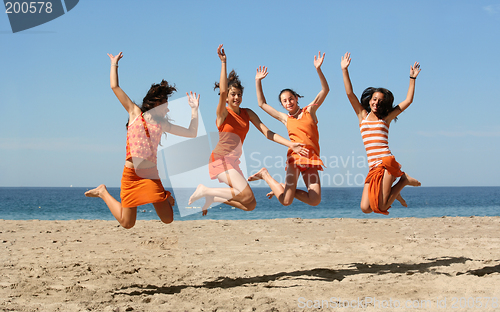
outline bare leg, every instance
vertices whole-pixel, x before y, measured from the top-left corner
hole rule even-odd
[[[85,193],[85,196],[90,197],[97,197],[103,199],[113,215],[117,220],[124,228],[128,229],[132,228],[135,224],[137,213],[137,207],[125,208],[122,207],[120,202],[119,202],[114,198],[110,195],[105,185],[101,183],[97,188],[90,190]]]
[[[271,189],[274,196],[276,196],[282,205],[287,206],[291,204],[295,196],[297,181],[298,176],[300,172],[295,166],[289,166],[287,167],[286,182],[284,186],[280,183],[279,183],[271,176],[266,168],[262,168],[260,171],[253,175],[248,178],[249,181],[254,181],[262,179],[268,184]]]
[[[295,190],[295,198],[307,204],[312,206],[316,206],[320,204],[321,200],[321,187],[319,175],[317,169],[313,168],[310,168],[301,173],[305,184],[308,190],[307,192],[302,190]]]
[[[398,200],[401,204],[402,206],[407,207],[408,207],[407,203],[406,202],[402,197],[401,194],[399,194],[396,196],[396,200]]]
[[[387,211],[394,201],[398,196],[403,188],[408,185],[415,186],[419,186],[422,184],[417,180],[404,173],[399,180],[395,185],[391,187],[392,183],[395,181],[395,177],[390,174],[386,169],[383,176],[382,181],[382,191],[379,198],[380,208],[378,208],[382,211]]]
[[[360,205],[361,210],[365,213],[369,213],[373,212],[373,211],[370,206],[369,197],[369,183],[365,183],[363,190],[362,197]]]
[[[167,224],[171,223],[174,219],[173,214],[173,210],[171,205],[168,199],[158,203],[153,203],[153,205],[161,221]]]
[[[203,215],[206,215],[206,209],[214,202],[222,202],[229,205],[246,211],[250,211],[254,209],[256,205],[256,201],[253,193],[245,178],[240,175],[235,169],[230,169],[218,175],[219,180],[229,185],[229,188],[209,188],[200,184],[190,198],[189,203],[190,204],[203,197],[206,199],[205,204],[203,207]]]

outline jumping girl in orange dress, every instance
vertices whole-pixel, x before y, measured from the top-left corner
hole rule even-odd
[[[392,204],[397,198],[403,206],[407,207],[406,203],[400,195],[400,191],[407,185],[420,186],[420,182],[400,170],[401,165],[397,163],[388,146],[388,135],[390,123],[412,103],[415,89],[415,82],[420,70],[420,65],[416,61],[410,69],[410,81],[406,99],[398,105],[393,107],[394,96],[389,90],[382,88],[368,88],[364,90],[360,102],[354,93],[348,71],[351,60],[350,53],[346,53],[341,60],[344,84],[347,96],[358,118],[361,133],[367,154],[368,162],[370,170],[366,178],[360,205],[361,209],[365,214],[373,212],[387,215]],[[397,177],[400,177],[399,181],[392,187]]]
[[[127,154],[121,184],[121,203],[111,196],[103,184],[85,193],[86,197],[98,197],[104,200],[113,215],[123,227],[129,229],[135,225],[137,213],[137,206],[152,203],[162,222],[170,224],[173,220],[173,210],[174,200],[169,191],[165,191],[161,182],[156,165],[157,161],[157,149],[161,138],[161,134],[165,132],[184,137],[196,137],[198,125],[198,116],[199,96],[194,93],[187,94],[189,106],[191,107],[191,122],[189,128],[181,127],[170,123],[166,115],[168,111],[168,98],[176,89],[163,80],[160,84],[153,84],[144,99],[141,107],[136,105],[119,86],[118,79],[118,62],[123,56],[121,52],[115,56],[108,54],[111,60],[110,83],[112,89],[118,99],[129,115],[127,126]]]
[[[316,206],[321,202],[321,188],[318,170],[322,170],[323,163],[320,158],[319,137],[317,125],[318,121],[316,112],[323,102],[329,92],[329,87],[321,69],[325,54],[319,53],[314,59],[314,64],[321,82],[322,89],[308,106],[300,108],[297,100],[301,96],[291,89],[285,89],[280,92],[279,99],[283,107],[287,110],[288,114],[280,112],[268,105],[264,96],[261,82],[268,74],[266,67],[258,67],[256,77],[256,87],[259,106],[270,115],[283,123],[287,128],[291,142],[303,143],[308,151],[307,155],[300,155],[289,149],[287,155],[287,164],[285,184],[278,183],[269,173],[267,169],[263,168],[247,180],[252,181],[262,179],[269,185],[272,191],[268,194],[269,198],[276,196],[282,205],[289,206],[295,198],[309,205]],[[297,181],[301,173],[308,191],[297,190]]]
[[[216,124],[219,131],[219,142],[211,154],[209,162],[209,171],[211,179],[216,179],[230,186],[230,188],[209,188],[200,184],[190,198],[189,205],[201,198],[205,198],[205,203],[202,208],[204,216],[208,208],[213,202],[221,202],[246,211],[252,211],[256,206],[256,201],[254,195],[239,166],[239,159],[242,154],[242,145],[249,128],[250,122],[268,139],[288,147],[298,154],[306,154],[307,150],[303,148],[301,144],[291,142],[268,129],[254,112],[247,108],[240,108],[242,100],[243,88],[239,79],[234,70],[227,76],[226,56],[222,45],[219,45],[217,52],[221,62],[220,82],[215,86],[220,89],[220,95],[216,113]]]

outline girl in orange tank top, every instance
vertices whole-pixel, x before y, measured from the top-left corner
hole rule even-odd
[[[400,166],[390,152],[388,145],[388,136],[390,123],[413,102],[415,87],[415,82],[421,67],[416,61],[410,70],[410,82],[406,99],[398,105],[393,107],[394,97],[389,90],[382,88],[367,88],[363,93],[360,102],[354,93],[348,71],[351,60],[350,53],[346,53],[342,58],[341,62],[344,84],[347,96],[357,116],[370,167],[365,183],[360,204],[361,210],[365,213],[375,212],[387,215],[392,203],[397,199],[404,207],[408,206],[399,193],[406,185],[420,186],[420,182],[400,170]],[[400,176],[399,180],[393,187],[393,183]]]
[[[220,80],[216,87],[220,89],[220,95],[216,113],[216,124],[219,131],[219,142],[210,156],[209,163],[209,173],[211,178],[227,184],[230,188],[209,188],[200,184],[189,199],[189,205],[204,197],[205,201],[202,214],[206,216],[208,207],[215,202],[221,202],[246,211],[251,211],[256,207],[256,201],[254,195],[239,166],[239,159],[242,153],[242,145],[249,128],[249,121],[265,136],[269,139],[288,147],[297,153],[305,153],[306,151],[301,144],[291,142],[276,134],[267,128],[253,111],[247,108],[239,108],[242,101],[243,87],[239,79],[233,69],[227,78],[226,55],[222,45],[219,45],[217,52],[221,62],[221,71]]]
[[[118,62],[123,56],[121,52],[115,56],[108,54],[111,61],[110,82],[111,88],[122,105],[129,114],[129,121],[127,125],[127,136],[126,159],[121,181],[121,203],[111,196],[104,183],[84,194],[88,197],[98,197],[104,200],[113,215],[124,228],[131,228],[136,224],[137,206],[152,203],[162,222],[170,224],[173,220],[173,211],[174,199],[164,188],[161,182],[156,165],[157,157],[157,149],[163,132],[167,132],[175,135],[187,137],[196,137],[198,124],[198,117],[199,95],[187,94],[189,106],[191,107],[191,125],[186,128],[171,124],[166,116],[168,109],[168,98],[176,89],[163,80],[160,84],[153,84],[144,99],[141,107],[135,104],[119,86],[118,81]]]
[[[249,182],[262,179],[270,186],[271,190],[267,197],[276,196],[282,205],[289,206],[295,198],[312,206],[318,205],[321,201],[321,187],[318,171],[323,169],[323,163],[320,158],[319,137],[316,112],[324,101],[329,91],[329,87],[321,69],[325,54],[319,52],[318,56],[314,56],[314,65],[320,79],[322,89],[309,105],[301,109],[298,104],[298,98],[303,97],[290,89],[283,89],[279,96],[280,103],[287,110],[288,114],[280,112],[268,105],[264,96],[261,82],[268,74],[266,67],[258,67],[256,77],[256,87],[259,106],[270,115],[283,123],[286,127],[291,141],[304,144],[307,150],[307,154],[299,154],[289,149],[287,155],[287,163],[285,184],[278,183],[269,173],[265,167],[249,178]],[[308,191],[296,190],[298,178],[301,173]]]

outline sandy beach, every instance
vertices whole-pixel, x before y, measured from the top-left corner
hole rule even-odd
[[[65,221],[20,221],[0,220],[1,264],[0,311],[317,311],[500,311],[500,217],[485,217],[455,218],[445,217],[424,219],[409,218],[368,220],[354,219],[287,219],[244,221],[176,221],[168,226],[156,221],[140,221],[130,230],[123,229],[114,221],[85,220]]]

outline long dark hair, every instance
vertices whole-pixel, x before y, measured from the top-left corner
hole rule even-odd
[[[244,87],[242,85],[238,75],[236,73],[234,69],[229,73],[228,78],[228,91],[233,87],[237,89],[241,90],[242,94],[243,94]],[[215,82],[214,90],[215,90],[221,87],[220,86],[219,82]]]
[[[144,98],[142,104],[139,106],[143,114],[144,113],[152,109],[157,105],[158,101],[168,100],[168,98],[176,91],[175,85],[169,85],[167,81],[162,80],[160,84],[152,84],[151,87]],[[128,121],[126,126],[128,129]],[[167,118],[168,121],[168,117]]]
[[[383,119],[388,116],[389,113],[393,111],[397,107],[393,107],[394,97],[391,91],[387,89],[383,88],[379,88],[369,87],[364,90],[361,97],[361,104],[363,108],[370,114],[371,110],[369,103],[374,93],[378,92],[383,94],[384,98],[380,105],[376,115],[379,119]],[[393,120],[397,121],[397,117]]]

